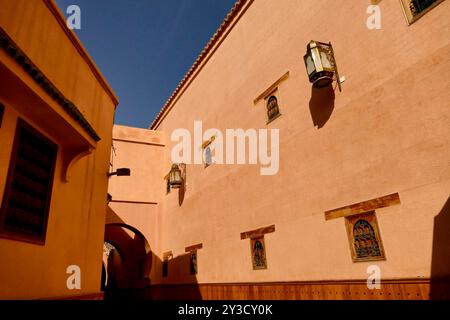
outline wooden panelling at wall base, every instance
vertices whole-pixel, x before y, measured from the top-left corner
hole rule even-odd
[[[400,204],[400,198],[398,193],[393,194],[366,201],[354,204],[336,209],[330,210],[325,212],[325,218],[327,221],[330,220],[349,216],[363,213],[376,210],[377,209],[383,208]]]
[[[45,301],[46,300],[104,300],[104,293],[102,292],[100,293],[96,293],[80,295],[76,295],[63,297],[53,297],[55,298],[41,299]]]
[[[450,282],[440,282],[432,283],[428,280],[387,280],[382,282],[380,290],[371,290],[367,288],[366,280],[354,281],[307,282],[269,283],[229,284],[203,284],[181,285],[157,285],[149,287],[145,293],[145,299],[164,300],[268,300],[431,300],[450,300]]]

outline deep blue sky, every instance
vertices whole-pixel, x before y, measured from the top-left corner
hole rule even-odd
[[[67,16],[66,12],[68,5],[77,4],[81,9],[81,30],[76,30],[77,34],[100,70],[119,98],[120,104],[116,112],[116,124],[147,128],[209,40],[233,6],[236,0],[55,0],[63,13]]]

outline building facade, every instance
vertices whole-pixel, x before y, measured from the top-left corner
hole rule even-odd
[[[114,167],[131,167],[131,178],[111,180],[109,192],[113,196],[106,228],[117,227],[129,237],[112,236],[107,240],[126,256],[124,248],[139,238],[141,273],[133,273],[142,280],[140,288],[147,286],[146,294],[151,298],[243,299],[412,299],[449,298],[450,254],[450,193],[449,32],[449,1],[339,1],[325,0],[297,1],[243,0],[238,2],[148,130],[115,126],[114,131]],[[310,40],[332,43],[342,83],[342,93],[337,89],[336,82],[326,88],[316,89],[309,82],[303,58]],[[261,175],[261,156],[255,162],[250,153],[255,136],[268,132],[269,147],[277,143],[273,132],[279,132],[279,165],[274,174]],[[173,190],[167,182],[173,161],[172,154],[181,145],[177,129],[187,129],[191,135],[191,156],[178,166],[184,179],[181,187]],[[221,149],[224,159],[237,147],[226,140],[227,129],[242,129],[247,132],[244,164],[221,163]],[[381,276],[381,287],[372,291],[368,286],[367,279]],[[381,28],[371,28],[369,21],[381,17]],[[122,279],[122,286],[130,288],[132,281]],[[198,151],[202,162],[193,164]],[[215,134],[201,135],[213,127]],[[258,140],[259,152],[265,140]],[[201,143],[194,141],[199,134]]]
[[[119,101],[75,35],[66,25],[66,20],[52,0],[0,0],[0,192],[2,196],[0,214],[0,299],[44,299],[76,297],[102,298],[101,290],[102,250],[107,202],[108,178],[114,111]]]

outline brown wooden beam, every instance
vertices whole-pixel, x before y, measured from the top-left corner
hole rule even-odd
[[[196,245],[190,246],[185,248],[185,252],[191,252],[199,250],[203,248],[203,244],[201,243]]]
[[[288,71],[280,78],[267,89],[262,93],[255,99],[254,100],[254,104],[256,105],[259,101],[264,99],[266,98],[275,91],[280,84],[282,82],[287,79],[288,79],[289,75],[289,71]]]
[[[350,216],[367,212],[373,211],[377,209],[388,207],[400,204],[400,198],[398,192],[393,194],[389,195],[366,201],[354,204],[336,209],[330,210],[325,212],[325,218],[327,221],[330,220]]]
[[[274,225],[254,230],[241,233],[241,240],[263,236],[266,234],[275,232],[275,225]]]

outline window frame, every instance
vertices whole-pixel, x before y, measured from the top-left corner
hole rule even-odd
[[[265,241],[265,237],[263,236],[256,236],[250,238],[250,244],[251,254],[252,266],[254,271],[263,270],[268,270],[267,253]],[[256,265],[255,260],[255,252],[254,248],[255,244],[258,241],[262,244],[263,248],[263,260],[264,264],[265,265],[261,266]]]
[[[52,197],[53,193],[53,187],[54,181],[59,148],[57,144],[31,125],[19,117],[16,124],[16,128],[11,156],[9,164],[7,177],[2,201],[0,209],[0,238],[43,246],[45,245]],[[16,171],[16,167],[18,158],[19,148],[21,141],[21,130],[24,129],[40,139],[45,141],[54,152],[53,157],[51,160],[51,168],[49,174],[49,179],[45,201],[45,206],[42,225],[42,231],[40,237],[28,235],[15,231],[10,231],[5,228],[5,221],[9,205],[8,203],[10,199],[14,175]]]
[[[214,161],[212,159],[212,155],[211,146],[212,142],[208,143],[203,149],[204,156],[203,154],[204,160],[205,168],[207,168],[213,165],[214,163]],[[207,157],[207,153],[209,149],[210,161],[208,164]]]
[[[437,6],[441,3],[445,1],[443,0],[436,0],[436,2],[431,5],[415,16],[412,13],[409,6],[411,0],[399,0],[406,20],[409,26],[410,25],[411,25]]]
[[[265,104],[266,124],[267,125],[268,125],[277,119],[282,116],[280,109],[278,92],[278,88],[277,88],[269,94],[264,100]],[[275,98],[277,103],[278,112],[276,115],[271,118],[269,118],[269,107],[268,109],[269,101],[273,98]]]
[[[382,240],[378,223],[375,210],[363,213],[349,216],[345,218],[345,222],[347,231],[348,238],[351,254],[352,259],[354,263],[373,261],[386,261],[386,256]],[[380,252],[380,256],[374,257],[375,256],[369,257],[358,258],[356,252],[354,243],[354,239],[353,230],[356,223],[361,220],[365,220],[370,224],[373,229],[375,238],[378,244]]]
[[[215,135],[208,140],[203,143],[201,147],[202,151],[202,160],[204,165],[204,169],[210,167],[215,164],[215,161],[213,160],[213,156],[211,148],[212,143],[215,141],[216,137]],[[206,158],[206,153],[209,148],[209,150],[211,158],[211,162],[209,163],[207,163]]]

